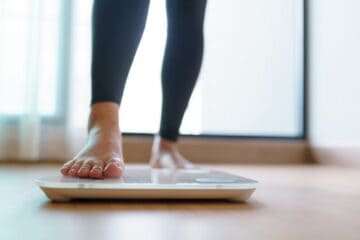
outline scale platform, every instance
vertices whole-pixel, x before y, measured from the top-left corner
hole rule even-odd
[[[191,169],[153,169],[149,167],[131,166],[126,166],[124,177],[117,179],[95,179],[77,178],[61,176],[50,176],[37,179],[36,182],[51,201],[69,201],[73,199],[225,199],[233,201],[244,201],[248,200],[257,187],[258,182],[254,180],[224,172],[201,168]]]

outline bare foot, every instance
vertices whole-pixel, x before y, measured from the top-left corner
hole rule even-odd
[[[158,135],[157,134],[154,138],[150,162],[150,166],[154,168],[169,168],[173,169],[178,168],[194,168],[193,164],[188,160],[180,154],[176,146],[176,142],[171,141],[164,139],[160,139],[162,138]]]
[[[92,105],[91,112],[89,118],[87,143],[79,153],[71,160],[64,164],[64,165],[59,171],[65,176],[88,178],[118,178],[122,176],[124,171],[124,164],[122,152],[122,139],[119,127],[118,114],[118,110],[119,106],[115,103],[107,102],[102,103],[97,103]]]

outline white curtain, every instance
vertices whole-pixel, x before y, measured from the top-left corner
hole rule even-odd
[[[71,17],[71,14],[64,12],[70,9],[71,0],[0,0],[0,134],[0,160],[25,160],[34,161],[43,159],[56,160],[62,160],[67,159],[74,155],[84,142],[86,133],[85,129],[86,125],[78,126],[72,121],[74,112],[78,109],[83,109],[76,114],[85,124],[88,107],[89,97],[89,82],[77,87],[81,82],[71,85],[67,84],[73,76],[69,73],[70,65],[67,61],[72,58],[63,53],[69,45],[71,35],[66,25],[69,21],[63,17]],[[73,95],[74,88],[82,92],[82,96]],[[67,106],[69,102],[77,102],[71,108]],[[67,33],[66,37],[61,35]]]

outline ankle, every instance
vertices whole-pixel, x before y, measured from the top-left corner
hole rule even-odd
[[[172,150],[176,149],[176,143],[178,142],[169,140],[168,139],[160,138],[159,149],[162,150]]]
[[[88,132],[93,131],[109,130],[113,131],[114,130],[118,130],[119,132],[119,105],[115,103],[109,102],[100,102],[102,103],[97,103],[92,105],[89,117],[88,124]]]

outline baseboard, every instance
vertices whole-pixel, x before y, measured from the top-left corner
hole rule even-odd
[[[306,143],[302,140],[263,140],[255,139],[251,140],[219,138],[195,138],[188,137],[180,139],[179,148],[182,154],[195,163],[223,164],[223,163],[256,164],[299,164],[311,161],[309,151]],[[124,141],[124,155],[127,162],[132,163],[147,163],[150,156],[152,138],[147,137],[127,136]]]
[[[247,139],[225,138],[209,138],[187,137],[182,137],[179,142],[179,149],[184,156],[195,163],[204,164],[299,164],[312,162],[311,156],[306,142],[302,140],[270,139]],[[126,163],[147,163],[149,160],[152,141],[152,136],[124,136],[124,155]],[[0,162],[15,163],[23,162],[28,163],[62,163],[69,159],[41,159],[37,161],[15,160],[1,161]]]
[[[354,167],[360,167],[360,148],[358,147],[328,147],[312,146],[311,149],[311,154],[315,162],[321,164],[327,164],[343,166]]]

